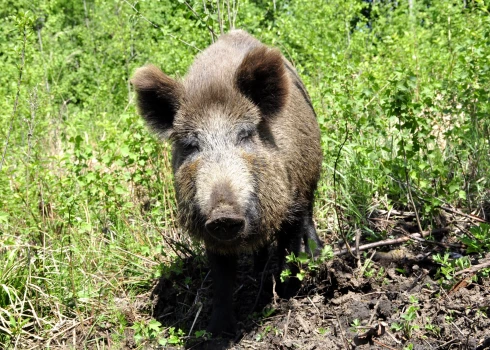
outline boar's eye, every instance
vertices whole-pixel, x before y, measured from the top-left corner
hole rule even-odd
[[[255,130],[251,128],[244,128],[246,129],[242,129],[238,134],[238,139],[237,137],[238,144],[245,144],[251,141],[252,141],[252,139],[255,134]]]
[[[199,143],[197,139],[195,138],[190,138],[182,140],[181,144],[183,151],[184,155],[186,155],[187,156],[200,151]]]

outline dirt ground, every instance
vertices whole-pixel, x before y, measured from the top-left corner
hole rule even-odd
[[[208,339],[189,337],[185,347],[192,349],[410,349],[490,349],[490,277],[482,278],[472,272],[455,276],[452,289],[445,289],[436,280],[438,265],[428,258],[423,259],[423,252],[433,254],[434,247],[417,242],[387,254],[373,254],[373,260],[378,260],[369,266],[350,256],[338,257],[324,265],[316,274],[305,279],[297,296],[288,300],[281,300],[273,292],[273,269],[264,272],[264,277],[253,272],[251,258],[242,258],[235,296],[235,309],[240,329],[238,333],[222,339]],[[187,261],[179,275],[160,280],[153,291],[153,316],[164,325],[180,327],[193,334],[195,330],[205,329],[211,309],[211,281],[205,266],[192,258]],[[411,251],[417,251],[416,259],[406,258]],[[191,284],[186,276],[193,276]]]
[[[432,238],[413,238],[402,244],[387,244],[356,254],[340,254],[306,277],[298,294],[289,300],[279,299],[274,291],[276,264],[273,258],[265,271],[254,272],[252,256],[245,256],[240,260],[238,278],[234,297],[239,329],[237,333],[224,338],[210,339],[195,336],[195,331],[205,329],[211,312],[212,283],[206,261],[201,254],[197,255],[187,250],[187,258],[157,282],[152,291],[143,296],[139,313],[149,313],[165,327],[182,328],[186,333],[185,348],[192,349],[391,349],[490,349],[490,277],[481,272],[490,260],[490,253],[469,256],[473,268],[451,274],[452,279],[445,279],[433,258],[435,254],[449,253],[452,258],[463,256],[465,250],[450,229],[433,230]],[[417,230],[409,215],[401,215],[398,221],[390,227],[391,239],[400,239]],[[126,348],[138,348],[129,333]],[[337,246],[342,240],[337,238],[329,242],[338,252],[342,247]],[[163,348],[156,344],[145,344],[148,349]],[[372,218],[373,229],[379,229],[377,218]],[[358,248],[366,243],[360,238]]]

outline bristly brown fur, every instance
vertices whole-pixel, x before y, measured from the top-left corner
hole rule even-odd
[[[267,116],[279,113],[286,104],[289,91],[290,82],[288,78],[281,53],[278,50],[269,48],[265,46],[260,46],[253,49],[247,54],[238,68],[236,74],[236,84],[239,90],[253,102],[258,106],[264,116]]]
[[[313,240],[321,250],[322,243],[316,232],[313,221],[313,196],[320,174],[322,159],[319,127],[306,90],[295,70],[278,50],[269,48],[243,30],[233,30],[198,55],[182,82],[173,81],[154,66],[139,68],[132,81],[137,91],[140,112],[150,126],[169,137],[172,144],[172,161],[180,224],[192,237],[204,242],[211,269],[214,289],[213,310],[207,330],[215,335],[225,332],[234,333],[236,323],[233,314],[233,282],[236,275],[237,256],[242,253],[260,253],[268,241],[276,239],[279,270],[284,269],[286,253],[300,254],[301,245]],[[294,295],[294,284],[289,293],[284,286],[284,295]],[[292,274],[299,272],[297,266],[290,266]]]
[[[166,75],[158,68],[153,65],[148,65],[137,69],[131,81],[137,93],[137,103],[140,113],[151,128],[160,133],[165,135],[172,127],[175,116],[180,104],[180,100],[182,93],[182,85]]]
[[[282,225],[309,211],[320,172],[322,158],[318,125],[306,92],[295,70],[277,49],[269,48],[244,31],[236,30],[223,36],[215,43],[199,54],[182,82],[171,79],[156,67],[148,65],[137,70],[132,80],[137,94],[139,110],[146,122],[157,132],[171,138],[173,145],[172,158],[180,221],[183,228],[196,238],[205,241],[207,248],[214,251],[229,254],[253,251],[280,232]],[[185,155],[178,140],[198,130],[206,129],[206,125],[215,113],[221,114],[231,128],[243,123],[253,123],[257,125],[260,148],[253,153],[242,152],[241,157],[255,178],[255,193],[260,213],[260,223],[256,228],[256,232],[240,244],[227,244],[207,240],[199,207],[196,203],[196,174],[209,159],[198,157],[194,162],[184,163]],[[200,185],[213,187],[213,175],[207,177],[208,184]]]

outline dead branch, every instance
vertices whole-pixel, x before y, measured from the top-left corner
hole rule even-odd
[[[473,274],[484,268],[490,267],[490,259],[486,259],[483,263],[476,265],[472,266],[472,267],[459,271],[454,274],[454,276],[457,276],[462,274],[469,273]]]
[[[338,323],[341,336],[345,346],[347,350],[349,347],[349,342],[348,342],[339,317],[337,313],[337,312],[335,313],[336,317]]]
[[[386,215],[400,217],[404,218],[413,217],[415,216],[415,213],[410,211],[400,211],[393,209],[389,210],[389,211],[381,209],[378,209],[375,211],[381,215]]]
[[[482,223],[488,223],[488,221],[479,217],[478,216],[464,213],[455,209],[443,206],[440,206],[439,208],[445,211],[453,214],[462,216],[476,221]]]
[[[381,241],[370,243],[358,247],[359,251],[364,251],[369,249],[378,247],[404,243],[405,242],[412,239],[423,238],[427,237],[431,234],[441,233],[445,233],[449,232],[449,228],[441,228],[443,229],[428,230],[421,233],[416,233],[406,236],[394,239],[389,239]],[[356,251],[356,247],[347,249],[343,249],[339,251],[335,251],[333,255],[338,256],[344,255],[348,253],[353,253]]]
[[[289,310],[286,322],[284,329],[283,339],[285,339],[286,336],[288,331],[289,321],[291,313],[291,310]]]

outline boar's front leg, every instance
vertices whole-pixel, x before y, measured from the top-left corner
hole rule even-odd
[[[207,254],[211,269],[211,274],[213,281],[213,308],[210,322],[206,330],[215,336],[222,333],[229,333],[234,334],[236,330],[236,322],[233,311],[233,289],[235,280],[237,263],[237,257],[232,255],[220,255],[207,250]]]
[[[292,253],[296,256],[298,256],[301,250],[301,243],[303,242],[305,251],[309,255],[318,256],[323,247],[323,243],[317,234],[312,218],[311,211],[310,211],[296,221],[284,225],[282,230],[279,234],[278,239],[278,257],[280,272],[288,268],[289,268],[293,277],[300,271],[296,264],[287,265],[285,261],[286,254]],[[278,294],[284,298],[288,298],[292,297],[298,292],[301,287],[301,284],[299,280],[295,278],[290,278],[286,281],[279,284]],[[309,243],[310,239],[314,242],[315,250],[311,252]]]
[[[299,271],[298,265],[294,264],[288,265],[285,258],[287,254],[293,253],[297,257],[301,249],[302,238],[301,223],[299,222],[292,222],[284,225],[278,236],[277,244],[278,254],[278,263],[279,269],[277,277],[278,281],[280,278],[280,273],[286,269],[290,270],[292,276],[296,276]],[[290,278],[285,281],[278,284],[277,287],[277,292],[281,298],[289,299],[295,295],[299,291],[301,284],[299,280],[295,278]]]
[[[320,238],[319,238],[311,215],[303,217],[303,239],[305,247],[305,251],[310,255],[313,254],[316,258],[320,253],[324,245]],[[309,241],[311,240],[314,242],[315,250],[311,253]]]

